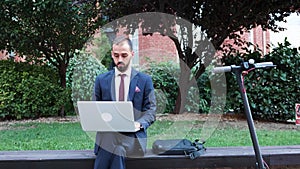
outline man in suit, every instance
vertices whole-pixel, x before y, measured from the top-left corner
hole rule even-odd
[[[125,168],[125,157],[135,157],[142,156],[146,153],[147,137],[147,128],[155,121],[156,107],[156,99],[155,99],[153,83],[151,77],[132,68],[131,65],[134,54],[132,47],[132,42],[126,36],[119,36],[121,37],[116,37],[113,43],[111,55],[115,65],[115,68],[108,72],[97,76],[95,81],[94,98],[97,101],[130,101],[133,103],[134,111],[135,126],[138,131],[136,132],[97,132],[94,151],[96,158],[94,165],[94,169],[121,169]]]

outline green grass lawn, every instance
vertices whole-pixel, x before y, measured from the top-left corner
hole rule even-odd
[[[71,150],[88,149],[92,149],[93,145],[93,141],[89,138],[87,134],[81,130],[81,127],[79,123],[56,123],[35,123],[17,124],[10,126],[8,130],[4,130],[0,131],[0,150]]]
[[[0,130],[0,151],[9,150],[78,150],[93,149],[94,141],[94,133],[87,133],[82,130],[80,125],[78,122],[58,123],[59,122],[47,123],[28,122],[30,123],[18,123],[8,126],[4,129]],[[157,139],[182,138],[194,139],[199,138],[204,134],[206,142],[206,147],[215,147],[220,146],[224,147],[229,146],[252,146],[250,135],[248,129],[241,129],[233,127],[219,128],[210,130],[206,128],[201,130],[201,122],[193,122],[185,121],[173,123],[173,122],[164,120],[155,122],[148,130],[148,148],[150,148],[153,141]],[[261,146],[288,145],[300,145],[300,129],[294,130],[257,130],[257,135]]]

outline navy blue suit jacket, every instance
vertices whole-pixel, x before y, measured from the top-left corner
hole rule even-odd
[[[139,122],[143,128],[135,133],[144,152],[146,152],[147,139],[147,128],[155,121],[156,109],[156,99],[155,99],[153,83],[151,77],[134,69],[132,69],[128,96],[127,100],[133,102],[134,111],[134,115],[135,121]],[[95,81],[94,94],[94,100],[99,101],[116,101],[115,94],[115,73],[114,69],[108,72],[97,76]],[[96,136],[95,149],[95,155],[99,149],[99,145],[101,141],[101,134],[99,131]]]

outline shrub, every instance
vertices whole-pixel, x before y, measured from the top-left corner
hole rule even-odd
[[[69,91],[60,87],[58,78],[59,79],[58,75],[55,70],[47,66],[32,65],[27,63],[16,63],[9,60],[0,60],[1,77],[0,84],[1,85],[0,94],[0,119],[12,119],[35,118],[47,116],[53,116],[57,115],[62,105],[66,102],[67,98],[70,98],[65,94]]]
[[[271,61],[276,65],[276,68],[268,70],[257,70],[248,74],[245,78],[245,84],[247,91],[250,105],[254,118],[272,121],[284,121],[295,118],[295,103],[299,102],[300,92],[300,72],[299,68],[300,64],[300,58],[299,49],[290,47],[292,46],[286,39],[283,43],[279,43],[277,47],[271,52],[262,58],[258,52],[248,52],[247,54],[236,57],[232,56],[228,57],[225,61],[226,65],[230,65],[238,63],[241,58],[247,60],[252,58],[258,62],[264,62]],[[238,88],[236,80],[233,80],[234,76],[231,74],[227,74],[228,97],[227,98],[227,108],[231,108],[241,112],[243,108],[242,102]]]
[[[162,62],[158,63],[154,62],[150,62],[149,66],[141,71],[143,71],[150,75],[152,78],[155,90],[156,97],[157,101],[157,112],[160,113],[168,113],[173,112],[176,99],[178,90],[178,86],[179,66],[171,62]]]
[[[109,39],[105,33],[106,32],[101,32],[100,36],[98,36],[92,37],[88,43],[90,43],[90,49],[89,49],[91,52],[102,65],[109,69],[110,68],[113,61],[111,55],[111,46],[109,40]]]
[[[81,53],[73,58],[71,59],[73,60],[71,66],[70,64],[70,68],[72,71],[72,100],[75,107],[77,106],[77,101],[82,100],[92,100],[92,95],[94,87],[94,84],[96,76],[107,71],[107,70],[101,63],[100,64],[96,58],[87,53],[81,52]]]
[[[157,102],[157,113],[171,113],[174,109],[179,87],[178,82],[180,71],[179,65],[175,63],[171,62],[160,62],[158,63],[154,62],[150,62],[149,66],[141,71],[144,71],[151,76],[153,81],[156,94]],[[209,105],[208,104],[210,100],[210,87],[209,83],[208,74],[204,73],[197,81],[198,88],[192,87],[188,90],[187,99],[185,106],[185,111],[192,112],[208,113],[209,109]]]
[[[210,107],[209,103],[211,102],[211,91],[212,93],[210,82],[209,76],[207,72],[205,72],[197,79],[197,83],[199,92],[198,96],[199,94],[199,113],[203,113],[205,114],[209,113]]]

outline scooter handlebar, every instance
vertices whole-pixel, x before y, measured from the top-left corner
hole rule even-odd
[[[275,65],[273,65],[273,62],[261,62],[263,63],[258,63],[254,64],[255,68],[259,69],[262,68],[266,68],[275,67]]]
[[[224,66],[220,67],[215,67],[213,70],[214,73],[220,73],[231,72],[232,68],[231,66]]]
[[[238,69],[241,68],[242,70],[242,66],[230,65],[232,66],[228,66],[216,67],[213,69],[213,73],[221,73],[230,72],[234,69]],[[275,65],[273,65],[273,62],[263,62],[259,63],[251,64],[253,65],[255,69],[259,69],[268,68],[275,67]]]

